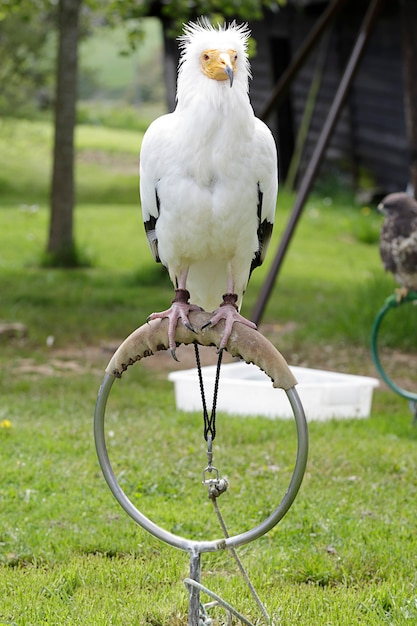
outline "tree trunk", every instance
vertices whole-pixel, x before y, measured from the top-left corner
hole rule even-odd
[[[405,108],[408,139],[410,155],[410,181],[413,187],[414,195],[417,199],[417,0],[403,0],[402,7],[402,24],[404,67],[405,91]]]
[[[78,69],[77,56],[79,29],[79,14],[82,0],[59,0],[59,22],[58,26],[59,40],[56,81],[55,124],[55,131],[51,193],[51,207],[49,237],[47,251],[50,260],[54,265],[69,266],[76,264],[76,257],[73,230],[73,212],[75,195],[74,168],[74,134],[76,118],[77,84]]]

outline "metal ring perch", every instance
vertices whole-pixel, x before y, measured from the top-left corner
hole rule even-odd
[[[192,554],[215,551],[243,545],[265,534],[281,520],[292,504],[300,487],[305,472],[308,450],[308,437],[307,426],[303,408],[295,388],[296,380],[283,357],[269,341],[258,332],[236,322],[226,348],[232,356],[240,357],[248,363],[253,363],[268,374],[274,386],[284,389],[291,405],[295,419],[297,432],[297,452],[295,465],[289,486],[281,501],[269,517],[255,527],[238,535],[207,541],[196,541],[176,535],[158,526],[138,510],[123,491],[117,481],[110,462],[106,446],[104,425],[106,405],[113,383],[128,367],[141,359],[152,355],[159,350],[168,350],[167,320],[155,320],[138,328],[120,346],[108,364],[104,378],[98,394],[94,419],[94,432],[97,454],[104,476],[113,495],[125,511],[143,528],[161,540],[179,549],[188,551]],[[176,344],[190,344],[196,342],[203,346],[219,346],[222,335],[224,321],[195,334],[179,323],[176,332]],[[211,315],[202,311],[190,313],[190,322],[193,328],[199,329],[209,321]]]
[[[382,365],[378,352],[378,339],[380,327],[383,320],[386,315],[391,309],[396,308],[406,303],[417,302],[417,292],[411,290],[406,296],[400,299],[397,294],[393,294],[387,298],[383,306],[378,313],[374,322],[371,337],[371,351],[373,360],[378,371],[381,376],[386,383],[394,392],[408,400],[415,406],[417,402],[417,394],[406,390],[397,385],[387,374]]]

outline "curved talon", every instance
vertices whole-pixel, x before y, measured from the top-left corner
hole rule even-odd
[[[409,291],[409,289],[405,287],[399,287],[401,288],[396,288],[394,291],[396,296],[396,300],[398,304],[401,304],[405,299],[406,301]]]
[[[232,332],[234,323],[237,322],[241,323],[248,327],[256,330],[257,328],[256,324],[247,319],[240,314],[235,303],[235,294],[226,294],[223,298],[223,302],[217,310],[213,312],[212,318],[201,327],[202,331],[209,326],[215,326],[219,321],[224,320],[225,325],[221,341],[219,347],[218,354],[225,348]]]
[[[171,348],[170,351],[172,358],[177,362],[179,362],[179,360],[176,355],[176,350],[173,348]]]
[[[173,359],[178,362],[179,361],[176,355],[176,348],[175,335],[178,322],[180,320],[185,327],[191,332],[196,333],[196,331],[191,325],[188,318],[190,312],[199,311],[203,310],[196,305],[191,304],[187,301],[189,296],[188,291],[178,289],[176,293],[175,299],[173,300],[169,309],[158,313],[153,313],[149,315],[147,321],[158,319],[162,320],[163,319],[168,318],[168,344]]]

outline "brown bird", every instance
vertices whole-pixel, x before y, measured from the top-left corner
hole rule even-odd
[[[382,261],[385,270],[391,272],[400,287],[400,297],[405,297],[409,291],[417,291],[417,201],[405,193],[400,192],[387,195],[378,206],[378,210],[385,216],[381,231],[379,248]]]

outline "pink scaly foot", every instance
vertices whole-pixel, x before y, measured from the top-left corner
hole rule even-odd
[[[188,314],[193,311],[201,311],[202,309],[195,305],[189,303],[190,294],[188,290],[184,289],[177,289],[175,292],[175,297],[170,308],[164,311],[156,313],[153,313],[149,316],[147,321],[168,318],[168,335],[169,345],[172,357],[177,361],[176,350],[175,333],[178,321],[181,320],[185,327],[191,331],[195,332],[188,319]]]
[[[237,305],[236,304],[238,297],[236,294],[228,293],[223,296],[223,302],[218,309],[214,312],[212,317],[208,323],[203,326],[204,328],[210,325],[213,326],[217,324],[220,320],[225,320],[225,326],[222,338],[219,347],[219,351],[223,350],[227,344],[235,322],[238,322],[256,330],[257,326],[252,322],[239,314]]]

